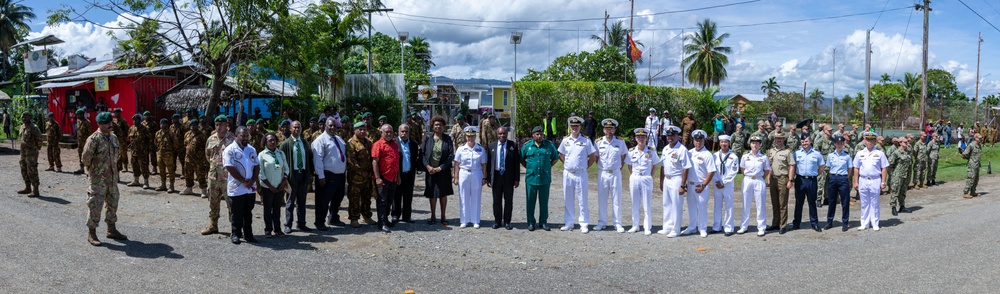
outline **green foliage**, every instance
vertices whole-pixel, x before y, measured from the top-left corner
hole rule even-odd
[[[23,5],[21,0],[0,0],[0,81],[5,81],[15,75],[17,71],[13,67],[13,63],[20,58],[21,54],[11,55],[11,48],[14,44],[23,41],[30,29],[30,23],[36,16],[33,12],[33,8]]]
[[[281,111],[288,110],[290,119],[306,122],[313,116],[317,116],[321,113],[323,108],[319,107],[320,103],[317,98],[308,97],[277,98],[269,100],[266,104],[268,109],[271,113],[271,119],[267,121],[266,128],[277,131],[279,120],[273,118],[281,118]]]
[[[597,35],[592,35],[591,39],[601,44],[602,48],[607,47],[611,47],[616,49],[624,55],[627,56],[628,45],[628,28],[625,27],[624,20],[619,20],[607,28],[606,37],[605,41],[605,34]],[[637,46],[643,47],[645,45],[638,40],[634,40]],[[641,57],[635,61],[639,64],[643,64],[643,60]]]
[[[967,101],[968,99],[966,95],[958,90],[954,77],[951,73],[941,69],[928,69],[927,102],[932,105],[948,105],[949,102],[956,101]]]
[[[797,121],[811,116],[804,107],[806,100],[802,93],[796,92],[777,92],[764,99],[763,107],[755,108],[755,111],[764,110],[758,115],[754,116],[746,115],[748,121],[753,121],[772,111],[776,112],[779,117],[783,117],[789,121]],[[748,128],[751,128],[749,124],[748,122]]]
[[[389,96],[383,96],[379,97],[348,97],[342,100],[340,108],[349,114],[353,122],[357,122],[358,115],[365,112],[372,112],[372,123],[378,123],[378,117],[382,115],[387,116],[387,123],[394,126],[397,126],[403,123],[401,116],[402,112],[402,104],[398,98]],[[361,107],[357,107],[359,104]]]
[[[769,79],[762,82],[762,86],[760,88],[763,92],[769,95],[780,91],[780,86],[776,81],[774,76],[773,76],[769,78]]]
[[[127,30],[127,39],[118,41],[117,46],[123,53],[114,63],[121,69],[125,69],[145,67],[154,67],[160,64],[168,64],[172,61],[166,56],[166,47],[164,41],[158,33],[160,26],[158,21],[147,19],[137,25],[133,24],[129,24],[125,26]]]
[[[731,48],[727,46],[722,46],[723,41],[730,36],[728,33],[718,34],[715,23],[708,18],[697,24],[698,30],[692,35],[684,35],[685,44],[682,51],[687,55],[682,62],[686,69],[689,82],[699,85],[704,89],[709,86],[716,85],[727,78],[727,73],[725,67],[728,63],[728,57],[725,55],[731,53]]]
[[[592,52],[572,52],[555,59],[550,66],[543,71],[536,71],[529,68],[527,73],[520,81],[579,81],[602,82],[620,82],[635,83],[634,65],[625,54],[613,47],[606,47]]]
[[[645,115],[650,107],[659,110],[670,109],[672,114],[679,115],[697,107],[694,102],[698,101],[703,92],[693,89],[645,86],[647,85],[611,82],[561,81],[519,81],[515,83],[518,108],[516,136],[521,137],[529,137],[531,128],[540,125],[547,110],[551,110],[557,119],[557,127],[566,128],[566,120],[572,111],[581,116],[588,111],[594,111],[596,119],[613,118],[620,122],[618,134],[628,137],[632,129],[644,126]]]
[[[434,65],[431,59],[431,51],[426,39],[420,36],[410,38],[403,50],[403,63],[405,71],[405,82],[408,93],[407,97],[412,101],[416,100],[416,89],[418,85],[425,85],[430,83],[429,68]],[[396,38],[379,32],[374,34],[371,40],[373,73],[399,73],[401,69],[400,41]],[[367,50],[352,50],[345,61],[344,66],[345,73],[352,74],[364,74],[368,73],[367,62],[368,55]],[[367,39],[362,45],[368,46]]]
[[[689,109],[694,110],[694,117],[698,125],[695,127],[704,130],[710,134],[714,128],[712,120],[717,114],[724,114],[726,109],[729,105],[730,99],[725,99],[715,100],[714,96],[719,92],[719,88],[715,87],[709,87],[699,91],[695,96],[686,96],[681,106],[681,109]],[[678,112],[674,115],[686,115]]]

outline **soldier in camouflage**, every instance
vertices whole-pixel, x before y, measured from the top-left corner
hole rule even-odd
[[[830,152],[834,151],[834,146],[832,143],[831,128],[825,124],[821,127],[821,131],[814,142],[815,147],[825,159]],[[825,165],[820,171],[817,177],[817,185],[822,188],[817,190],[817,206],[821,207],[824,205],[829,205],[827,195],[827,185],[829,174],[829,165]]]
[[[800,146],[800,142],[799,144],[800,138],[800,136],[796,136],[797,133],[795,131],[794,125],[790,125],[788,130],[788,134],[789,138],[786,140],[786,144],[785,145],[791,150],[797,150]]]
[[[291,122],[288,120],[281,120],[279,124],[279,130],[276,134],[279,141],[280,142],[282,142],[287,138],[291,136],[290,125]]]
[[[96,119],[99,127],[99,131],[92,133],[85,142],[82,160],[87,170],[90,180],[87,199],[87,205],[89,209],[89,216],[86,224],[88,228],[88,242],[94,246],[102,245],[96,235],[96,229],[99,223],[102,209],[106,209],[105,221],[108,226],[106,237],[117,240],[127,240],[127,236],[119,232],[116,228],[119,193],[117,185],[119,175],[116,166],[121,151],[118,137],[113,133],[112,116],[109,112],[101,112]]]
[[[185,190],[180,193],[182,195],[195,195],[192,190],[195,182],[196,176],[198,181],[200,189],[204,192],[207,187],[205,176],[206,171],[205,153],[205,137],[201,131],[198,119],[193,119],[189,121],[189,129],[185,136],[183,143],[185,150],[185,156],[184,161],[187,168],[183,170],[183,177],[185,181]]]
[[[341,122],[342,128],[337,128],[337,135],[343,138],[349,138],[353,136],[353,124],[350,117],[345,115],[346,116],[341,116]]]
[[[322,130],[317,122],[318,118],[314,116],[310,118],[309,123],[309,128],[302,131],[302,138],[307,142],[311,143],[316,137],[322,133]],[[262,149],[255,149],[258,150],[264,150]]]
[[[772,143],[773,138],[769,137],[767,131],[765,130],[766,122],[760,119],[757,124],[757,130],[749,136],[752,137],[756,137],[761,138],[761,145],[760,150],[770,150]]]
[[[263,147],[263,139],[264,133],[260,131],[259,127],[256,120],[252,119],[248,119],[247,124],[248,133],[249,139],[249,144],[256,150],[263,150],[257,147]]]
[[[921,132],[918,142],[917,140],[913,146],[917,155],[916,158],[916,163],[913,170],[915,174],[914,177],[914,189],[926,188],[926,178],[928,165],[927,165],[929,157],[929,148],[928,148],[925,134]]]
[[[83,145],[85,144],[86,140],[93,132],[93,130],[89,120],[85,118],[85,112],[82,108],[76,111],[77,131],[76,138],[77,136],[77,147],[78,155],[80,159],[80,169],[74,172],[76,174],[82,174],[84,171],[83,167],[82,160]]]
[[[737,158],[741,158],[742,154],[744,153],[746,140],[746,135],[743,129],[742,124],[735,124],[735,130],[731,136],[732,147],[731,148]]]
[[[174,114],[171,118],[170,133],[173,138],[174,145],[173,150],[174,157],[170,160],[176,164],[178,163],[181,171],[180,174],[183,175],[185,153],[185,149],[183,144],[184,138],[188,128],[186,124],[182,124],[180,114]]]
[[[349,202],[349,210],[348,212],[352,227],[356,228],[360,226],[358,219],[363,217],[365,223],[370,224],[376,223],[371,218],[372,214],[371,209],[371,199],[375,197],[374,172],[371,155],[372,142],[368,140],[366,123],[362,122],[358,122],[353,125],[354,129],[354,136],[347,143],[347,164],[346,177],[348,185],[347,195]]]
[[[150,174],[155,175],[159,173],[157,157],[157,148],[155,148],[155,135],[159,130],[159,126],[152,115],[148,110],[142,113],[144,119],[142,123],[150,134],[146,136],[146,141],[141,143],[151,147],[145,148],[147,161],[146,162],[151,165]]]
[[[938,167],[938,162],[940,155],[940,149],[939,136],[935,132],[932,136],[932,140],[927,144],[928,152],[928,167],[926,179],[926,185],[936,185],[936,174]]]
[[[61,153],[59,145],[62,134],[61,126],[56,121],[54,117],[54,113],[47,113],[48,120],[46,126],[47,155],[47,159],[49,163],[49,168],[45,171],[53,171],[62,172]]]
[[[494,113],[490,112],[491,113],[486,114],[486,118],[481,122],[479,135],[479,144],[482,146],[489,146],[494,142],[498,141],[498,139],[496,131],[499,127],[499,123],[496,118]]]
[[[42,133],[32,121],[30,114],[26,112],[21,115],[22,123],[19,132],[19,136],[21,140],[21,146],[19,162],[21,172],[25,185],[25,189],[16,192],[19,194],[28,194],[28,197],[39,197],[39,178],[37,169],[38,161],[38,154],[41,147],[42,139]]]
[[[895,138],[891,138],[891,143],[886,149],[885,153],[887,157],[891,159],[895,152],[899,151],[899,146],[901,138],[897,138],[893,137]],[[887,181],[887,186],[891,191],[894,187],[894,172],[896,168],[896,165],[890,163],[890,164],[887,168],[887,173],[889,177]]]
[[[128,123],[121,115],[121,108],[114,109],[114,115],[112,123],[113,128],[113,132],[118,138],[122,152],[120,152],[116,165],[118,171],[128,171],[128,156],[125,150],[127,145],[126,142],[130,127]]]
[[[224,115],[219,115],[214,119],[215,125],[215,131],[207,140],[205,148],[205,155],[209,165],[208,176],[208,190],[203,197],[209,198],[210,213],[209,211],[210,224],[200,232],[203,236],[218,233],[218,220],[220,216],[220,202],[225,201],[227,205],[227,210],[230,210],[227,215],[231,214],[230,200],[227,196],[227,188],[228,172],[223,165],[222,157],[225,147],[231,144],[235,141],[235,137],[233,133],[229,132],[229,128],[228,118]]]
[[[133,123],[128,132],[129,150],[131,157],[131,162],[134,179],[128,186],[134,187],[141,186],[145,189],[149,189],[148,179],[149,177],[149,172],[146,154],[148,154],[149,145],[145,144],[149,139],[150,134],[148,130],[142,122],[142,115],[136,114],[132,117]],[[143,182],[141,185],[138,178],[143,177]]]
[[[905,207],[905,202],[907,187],[911,171],[907,168],[913,159],[910,152],[908,152],[908,143],[905,139],[893,140],[899,144],[898,149],[889,155],[889,166],[892,171],[890,175],[892,185],[889,189],[891,193],[891,198],[890,205],[892,208],[892,215],[896,215],[900,212],[910,212]],[[899,209],[897,212],[897,206]]]
[[[406,123],[409,127],[409,139],[417,142],[418,146],[422,146],[422,142],[424,138],[424,134],[423,121],[421,117],[415,112],[411,112],[409,117],[406,119]]]
[[[163,117],[159,122],[160,130],[155,133],[155,146],[158,155],[161,184],[155,191],[169,191],[166,184],[168,179],[170,184],[170,192],[174,191],[173,186],[175,178],[176,166],[174,160],[174,151],[176,144],[173,136],[170,131],[170,121]]]
[[[457,150],[457,148],[461,146],[466,144],[466,140],[464,134],[464,130],[468,125],[464,119],[463,114],[458,114],[455,118],[455,122],[449,133],[454,143],[453,150]]]
[[[981,147],[982,134],[976,133],[968,143],[966,149],[961,150],[961,157],[968,160],[968,169],[966,185],[965,185],[963,197],[967,199],[980,196],[976,191],[979,178],[979,171],[981,167],[980,159],[982,150]]]

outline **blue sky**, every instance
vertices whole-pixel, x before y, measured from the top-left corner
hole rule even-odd
[[[646,84],[648,73],[663,72],[653,81],[654,85],[680,85],[680,34],[687,33],[702,19],[710,18],[720,26],[720,31],[731,34],[724,44],[733,48],[728,68],[729,79],[722,83],[723,93],[743,92],[758,93],[760,82],[774,75],[784,90],[801,90],[803,84],[839,96],[864,90],[864,48],[865,30],[872,29],[873,50],[872,77],[876,82],[883,72],[890,74],[893,80],[901,79],[904,72],[920,72],[922,12],[912,10],[913,0],[868,0],[812,1],[803,0],[649,1],[638,0],[635,4],[634,30],[636,38],[644,43],[647,62],[636,73],[639,81]],[[373,18],[373,30],[393,35],[399,30],[426,37],[434,53],[433,74],[457,78],[472,77],[508,80],[514,74],[513,49],[508,40],[511,31],[524,31],[524,38],[517,51],[517,76],[523,76],[528,68],[543,69],[556,57],[579,50],[595,50],[599,45],[588,38],[592,34],[601,34],[602,20],[551,22],[555,20],[601,19],[606,9],[613,19],[629,15],[629,0],[590,0],[508,1],[462,0],[423,1],[415,0],[385,0],[386,6],[396,11]],[[930,22],[930,68],[941,68],[955,75],[959,88],[971,98],[975,93],[976,41],[978,31],[983,34],[980,96],[1000,93],[1000,55],[1000,32],[987,22],[1000,26],[1000,4],[982,0],[962,0],[971,10],[957,0],[933,2]],[[55,48],[65,54],[82,53],[91,57],[108,58],[113,44],[105,29],[78,23],[50,27],[45,25],[47,10],[59,8],[61,4],[83,7],[83,1],[25,0],[24,4],[34,8],[39,17],[32,28],[33,35],[54,34],[68,42]],[[100,23],[115,23],[116,15],[92,10],[86,17]],[[836,73],[833,69],[834,48],[836,52]],[[791,21],[783,24],[763,25],[758,24]],[[514,20],[527,22],[495,22]],[[303,6],[310,1],[298,1]],[[118,30],[114,35],[123,36]]]

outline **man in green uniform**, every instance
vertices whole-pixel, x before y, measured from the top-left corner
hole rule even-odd
[[[552,167],[559,159],[559,154],[553,143],[547,140],[543,133],[544,129],[540,126],[537,126],[532,129],[532,134],[533,140],[525,143],[520,149],[521,155],[521,165],[525,167],[525,183],[527,203],[526,206],[527,218],[530,232],[535,229],[536,221],[534,213],[536,201],[539,205],[539,217],[537,223],[542,230],[549,231],[547,224],[548,218],[548,209],[549,195],[551,183],[551,173]]]
[[[482,122],[479,128],[479,144],[482,146],[490,146],[490,144],[498,140],[495,130],[498,129],[499,125],[494,114],[491,111]]]
[[[281,120],[279,123],[279,130],[276,134],[277,138],[279,142],[283,142],[285,139],[289,137],[291,133],[290,128],[290,123],[292,123],[288,120]]]
[[[188,126],[181,122],[181,114],[174,114],[171,118],[170,133],[173,138],[174,147],[173,148],[173,152],[174,158],[170,158],[171,162],[174,162],[176,167],[178,163],[181,170],[180,174],[183,175],[185,153],[185,149],[183,143],[184,137],[187,131]]]
[[[889,157],[889,166],[892,171],[890,175],[891,181],[890,191],[892,196],[890,203],[892,215],[896,215],[900,212],[910,212],[905,207],[905,202],[907,187],[909,181],[910,171],[908,167],[913,159],[910,152],[907,151],[909,143],[905,139],[895,140],[899,145],[898,149],[887,156]],[[897,212],[897,206],[899,209]]]
[[[260,128],[263,125],[258,125],[256,119],[248,119],[246,124],[248,131],[249,140],[249,144],[256,150],[264,150],[259,148],[263,148],[264,146],[263,142],[264,132],[262,132]]]
[[[746,137],[745,131],[743,129],[742,124],[735,124],[735,131],[731,134],[732,146],[731,148],[737,158],[741,158],[742,155],[745,149]]]
[[[208,190],[203,197],[209,198],[210,214],[209,212],[210,224],[200,232],[203,236],[218,233],[218,220],[220,216],[220,202],[225,201],[227,205],[227,210],[230,210],[227,215],[231,214],[230,200],[227,196],[227,190],[228,172],[224,166],[222,158],[224,149],[235,141],[235,137],[233,133],[229,132],[229,128],[228,118],[224,115],[219,115],[214,119],[215,125],[215,131],[207,140],[205,151],[205,155],[209,165],[208,176]]]
[[[926,188],[926,179],[929,155],[929,149],[927,145],[926,136],[922,132],[918,139],[913,146],[917,154],[915,166],[913,170],[915,174],[914,179],[914,189]]]
[[[415,112],[411,112],[409,117],[406,122],[409,127],[409,139],[417,142],[418,146],[422,146],[422,142],[424,134],[424,130],[422,118]],[[455,137],[452,137],[454,141]]]
[[[341,122],[342,128],[337,128],[336,134],[342,138],[350,138],[353,134],[353,129],[351,119],[349,116],[343,115],[345,116],[341,116]]]
[[[750,137],[755,137],[761,138],[761,150],[770,150],[773,138],[770,138],[767,131],[765,129],[765,124],[766,124],[763,120],[759,120],[757,124],[757,130],[750,135]]]
[[[981,146],[982,134],[976,133],[971,141],[967,145],[966,149],[961,150],[961,157],[968,160],[968,168],[967,179],[964,191],[964,198],[968,199],[970,198],[980,196],[976,192],[976,188],[978,184],[980,166]]]
[[[788,131],[787,135],[788,137],[785,144],[787,148],[787,149],[792,150],[792,153],[800,147],[800,142],[799,144],[800,139],[799,136],[796,136],[794,125],[790,125],[789,127],[788,125]]]
[[[926,180],[925,185],[936,185],[936,174],[938,167],[938,163],[940,152],[940,148],[939,137],[935,132],[932,136],[932,140],[927,144],[928,152],[928,166]]]
[[[185,181],[185,188],[179,195],[195,195],[192,190],[195,182],[196,176],[199,181],[200,187],[203,193],[207,185],[204,175],[206,171],[204,162],[205,156],[204,152],[205,140],[200,129],[198,119],[193,119],[189,121],[189,129],[185,135],[183,143],[185,151],[184,161],[187,168],[183,170],[183,177]]]
[[[62,134],[61,126],[57,123],[54,117],[54,113],[47,113],[48,120],[46,126],[47,155],[47,159],[49,163],[49,168],[45,171],[53,171],[62,172],[61,153],[59,146],[59,144]]]
[[[771,160],[770,164],[771,168],[771,176],[768,180],[770,197],[772,209],[772,218],[771,225],[766,228],[766,230],[781,230],[782,235],[785,232],[788,221],[788,205],[789,191],[792,186],[789,178],[794,176],[794,170],[796,162],[794,156],[794,151],[788,148],[784,144],[786,134],[780,131],[771,133],[773,141],[772,148],[767,151],[767,158]]]
[[[134,180],[128,186],[136,187],[141,186],[145,189],[149,189],[148,179],[149,173],[147,157],[149,145],[145,144],[149,139],[150,134],[148,130],[142,122],[142,115],[136,114],[132,117],[133,123],[128,132],[129,150],[131,158],[132,171],[134,175]],[[139,177],[143,177],[143,183],[139,184]]]
[[[886,149],[885,156],[891,159],[895,152],[899,151],[899,146],[902,138],[894,138],[896,137],[890,139],[892,143]],[[889,176],[886,187],[887,186],[890,190],[894,189],[894,172],[897,165],[890,164],[887,169],[887,173]],[[909,160],[912,161],[912,156]]]
[[[88,242],[94,246],[100,246],[101,242],[97,239],[96,230],[100,220],[102,209],[106,209],[105,221],[108,226],[106,237],[117,240],[127,240],[127,237],[116,229],[117,214],[119,195],[117,184],[119,175],[116,169],[118,157],[121,151],[118,138],[113,132],[111,113],[101,112],[96,118],[100,130],[93,133],[87,138],[82,155],[82,160],[90,180],[87,199],[87,205],[89,209],[89,216],[86,224],[88,228]]]
[[[90,121],[84,117],[85,110],[80,109],[76,111],[77,131],[77,147],[78,155],[80,159],[80,169],[74,172],[76,174],[82,174],[84,171],[82,160],[83,145],[85,144],[86,140],[93,132],[92,126],[90,125]]]
[[[146,138],[147,140],[141,143],[151,147],[145,149],[148,160],[147,163],[151,164],[150,174],[155,175],[162,171],[158,170],[157,152],[157,148],[151,146],[155,146],[155,135],[159,130],[159,126],[152,115],[149,111],[143,112],[144,121],[142,122],[149,134]]]
[[[468,125],[464,119],[464,117],[462,114],[458,114],[455,118],[454,124],[448,134],[450,135],[452,139],[454,144],[453,148],[456,150],[461,146],[466,144],[466,142],[464,134],[464,130]]]
[[[39,197],[39,178],[37,169],[38,161],[38,154],[41,147],[42,139],[42,133],[32,121],[30,114],[26,112],[21,115],[22,123],[19,132],[19,136],[21,140],[21,146],[19,163],[22,176],[25,183],[25,189],[16,192],[19,194],[28,194],[28,197]]]
[[[167,183],[168,178],[170,183],[170,191],[173,192],[173,186],[175,178],[175,174],[174,149],[176,144],[174,141],[174,137],[170,131],[171,126],[168,119],[162,118],[160,121],[160,130],[156,132],[155,139],[155,146],[158,155],[161,184],[155,191],[168,191],[166,183]]]
[[[358,122],[353,125],[354,131],[354,136],[349,139],[347,143],[347,166],[346,175],[348,186],[347,194],[349,202],[349,217],[352,227],[356,228],[360,226],[358,220],[363,216],[365,224],[372,224],[376,223],[371,219],[372,214],[371,209],[371,199],[375,197],[374,172],[371,155],[372,142],[368,139],[367,128],[365,122]]]
[[[823,156],[825,162],[827,155],[834,150],[834,146],[832,143],[831,127],[825,124],[821,127],[821,131],[814,142],[815,149]],[[829,205],[826,195],[827,189],[826,189],[828,180],[829,172],[828,174],[829,166],[824,164],[817,177],[817,185],[822,188],[817,189],[817,207],[821,207],[824,205]]]
[[[121,115],[121,108],[114,109],[114,115],[112,123],[113,128],[113,132],[118,138],[121,152],[120,152],[116,165],[116,170],[121,171],[128,171],[128,152],[125,151],[127,146],[126,141],[127,140],[130,127],[128,123]]]

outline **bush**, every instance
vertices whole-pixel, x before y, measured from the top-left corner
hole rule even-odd
[[[342,100],[340,108],[348,113],[353,123],[357,121],[357,116],[362,113],[367,111],[372,113],[372,122],[377,123],[378,117],[382,115],[387,116],[387,123],[395,127],[403,123],[401,116],[402,110],[402,101],[395,97],[389,96],[377,96],[375,97],[348,97]]]

